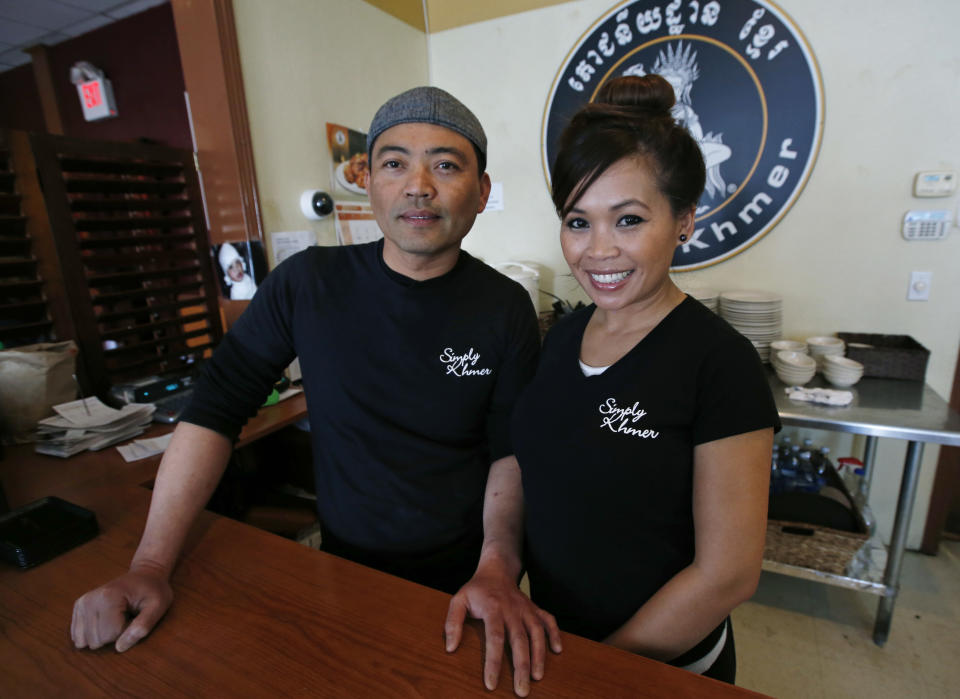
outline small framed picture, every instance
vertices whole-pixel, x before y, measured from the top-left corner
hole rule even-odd
[[[221,291],[224,298],[232,300],[250,300],[267,274],[266,260],[262,242],[237,241],[227,242],[213,248],[218,271]]]

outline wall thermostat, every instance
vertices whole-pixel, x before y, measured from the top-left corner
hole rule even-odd
[[[925,171],[917,174],[914,181],[914,189],[913,194],[917,197],[944,197],[949,196],[955,192],[957,188],[957,176],[955,172],[951,171]]]
[[[901,231],[904,239],[909,240],[936,240],[946,238],[952,223],[952,216],[949,210],[915,210],[906,212],[904,217]]]

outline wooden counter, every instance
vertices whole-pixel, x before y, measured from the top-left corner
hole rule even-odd
[[[505,666],[497,692],[487,692],[482,685],[482,627],[475,622],[466,629],[460,650],[450,656],[443,649],[442,628],[450,597],[443,593],[375,571],[206,511],[193,528],[173,578],[175,604],[152,634],[128,652],[118,655],[111,647],[94,651],[74,649],[69,634],[73,601],[85,592],[126,571],[144,526],[151,492],[140,486],[153,480],[160,456],[126,464],[114,447],[65,459],[34,454],[31,444],[9,448],[0,466],[0,478],[13,508],[47,495],[56,495],[95,511],[101,532],[95,539],[27,572],[0,563],[0,697],[93,696],[252,696],[421,697],[512,696],[512,672]],[[563,655],[548,657],[546,678],[533,686],[530,697],[742,697],[758,695],[565,633]],[[303,394],[261,411],[246,427],[237,444],[243,446],[306,415]],[[147,436],[159,436],[171,428],[155,425]]]
[[[151,635],[123,655],[109,648],[94,651],[73,649],[69,633],[72,603],[80,594],[125,571],[141,533],[149,501],[149,491],[132,485],[88,485],[65,496],[96,512],[102,533],[97,538],[29,571],[0,566],[0,696],[7,698],[49,696],[181,696],[252,697],[256,696],[423,697],[512,696],[512,673],[505,667],[497,690],[491,694],[481,686],[482,633],[476,625],[467,628],[459,652],[446,654],[440,635],[450,596],[296,544],[237,522],[203,512],[173,577],[175,604]],[[563,654],[547,658],[546,678],[532,686],[530,697],[743,697],[759,695],[565,633]]]

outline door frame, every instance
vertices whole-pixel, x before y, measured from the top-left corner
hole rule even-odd
[[[951,506],[960,490],[960,447],[941,446],[927,513],[925,527],[920,549],[924,554],[936,555]],[[957,361],[949,404],[952,409],[960,411],[960,352]]]

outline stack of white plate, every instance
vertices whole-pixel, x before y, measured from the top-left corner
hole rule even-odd
[[[864,369],[863,364],[849,358],[838,355],[825,355],[823,358],[823,373],[826,379],[833,385],[839,387],[848,387],[854,385],[862,378]]]
[[[712,289],[700,288],[690,288],[685,290],[686,293],[704,305],[715,313],[718,311],[718,292]]]
[[[778,377],[786,384],[802,386],[810,381],[814,376],[817,370],[817,365],[814,359],[805,353],[794,351],[778,351],[771,356],[771,362]]]
[[[774,293],[765,291],[743,290],[722,292],[720,296],[720,315],[742,334],[751,340],[764,362],[769,360],[771,342],[775,341],[782,336],[782,297]]]
[[[810,354],[816,361],[819,368],[823,369],[823,359],[827,356],[843,356],[845,351],[845,345],[844,341],[838,338],[830,336],[814,336],[806,339]]]

